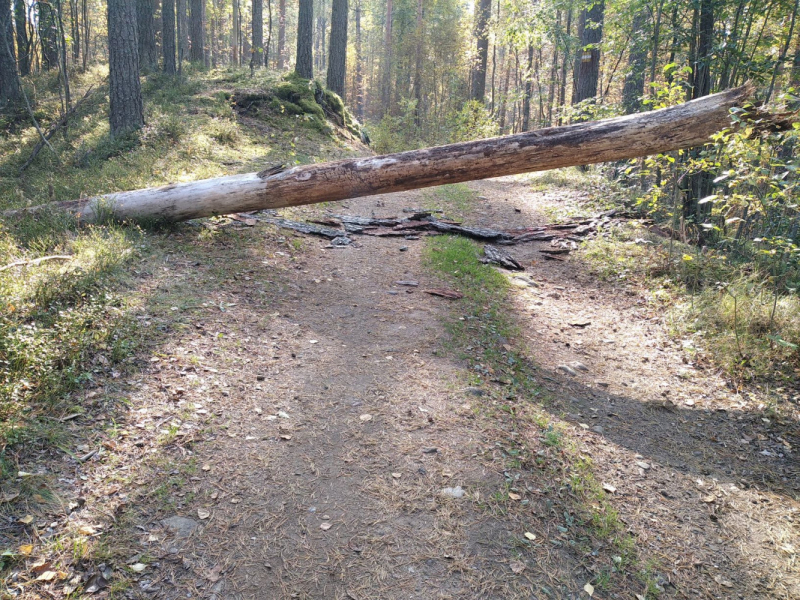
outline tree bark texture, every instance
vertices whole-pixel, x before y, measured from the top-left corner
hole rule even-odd
[[[119,219],[145,218],[175,221],[229,213],[318,203],[556,168],[632,158],[695,146],[707,142],[712,134],[730,125],[729,110],[744,103],[752,93],[752,87],[743,87],[665,109],[592,122],[584,122],[513,135],[368,158],[344,160],[289,168],[276,167],[262,172],[222,177],[201,181],[106,195],[59,205],[63,209],[79,214],[82,220],[90,222],[100,213],[112,212]]]
[[[384,45],[383,68],[381,87],[381,110],[384,114],[390,111],[391,100],[393,56],[392,50],[393,46],[393,0],[386,0],[386,9],[384,31]]]
[[[192,62],[205,65],[205,0],[190,0],[189,36],[191,41],[190,55],[189,57]]]
[[[355,34],[356,38],[355,42],[356,60],[355,86],[356,106],[356,116],[359,121],[363,123],[364,117],[364,102],[363,79],[364,71],[362,51],[361,16],[361,0],[356,0],[355,13]]]
[[[260,67],[264,65],[265,52],[263,40],[263,0],[252,0],[252,38],[251,61],[251,68]]]
[[[480,0],[476,5],[475,24],[475,34],[477,42],[476,50],[477,49],[475,62],[472,73],[472,99],[483,102],[485,95],[487,62],[488,54],[488,22],[491,15],[491,0]]]
[[[157,57],[155,23],[155,12],[157,4],[157,0],[136,0],[138,25],[137,32],[139,60],[139,66],[141,70],[148,71],[154,68],[157,63]]]
[[[14,48],[14,32],[12,23],[11,4],[10,0],[0,0],[0,35],[2,39],[0,43],[0,111],[18,105],[22,98],[17,72],[16,59]]]
[[[117,136],[144,125],[142,98],[139,75],[136,8],[134,3],[129,0],[108,0],[109,77],[110,113],[110,126],[112,135]]]
[[[30,41],[28,37],[28,21],[27,14],[28,8],[25,0],[15,0],[14,5],[14,10],[16,26],[17,58],[20,76],[25,77],[30,73]]]
[[[646,33],[647,15],[642,9],[634,14],[632,25],[631,44],[629,50],[629,68],[623,85],[623,105],[626,115],[639,111],[641,107],[641,98],[644,94],[645,71],[647,60],[647,37]]]
[[[286,0],[279,0],[278,31],[278,46],[277,51],[278,55],[277,60],[277,68],[282,71],[286,65]]]
[[[240,15],[239,4],[240,0],[232,0],[232,18],[231,41],[231,61],[233,65],[238,66],[240,65],[239,58],[239,50],[240,42],[239,38],[240,26]]]
[[[163,69],[165,73],[172,75],[176,73],[176,43],[175,0],[162,0],[162,38],[163,60]]]
[[[523,98],[522,117],[522,121],[521,130],[524,132],[530,130],[530,121],[531,103],[533,80],[533,62],[534,50],[533,45],[529,44],[527,50],[527,66],[525,76],[524,94]]]
[[[347,44],[348,12],[348,0],[332,0],[330,43],[327,76],[327,87],[345,100],[345,91]]]
[[[712,60],[713,46],[714,23],[713,0],[701,0],[697,49],[697,57],[694,66],[692,85],[692,98],[699,98],[708,95],[711,90],[710,64]]]
[[[594,0],[594,3],[590,5],[581,12],[578,25],[578,34],[580,45],[575,61],[574,72],[574,79],[572,103],[576,104],[587,99],[594,98],[597,94],[600,60],[600,44],[602,40],[602,33],[604,14],[604,0]]]
[[[38,27],[41,46],[41,51],[42,69],[48,70],[59,65],[58,50],[58,30],[56,20],[56,14],[54,6],[50,4],[40,2],[35,5],[38,7]]]
[[[297,44],[297,51],[295,71],[299,77],[306,79],[313,79],[313,29],[314,25],[313,14],[313,0],[299,0]]]
[[[183,61],[189,59],[189,47],[190,47],[188,35],[188,21],[187,0],[176,0],[176,19],[177,45],[176,49],[177,53],[177,61],[179,65]]]

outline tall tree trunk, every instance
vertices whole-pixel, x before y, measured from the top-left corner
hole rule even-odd
[[[505,67],[505,79],[501,93],[499,112],[499,131],[502,135],[505,131],[506,123],[507,100],[510,82],[510,76],[511,68],[509,59],[504,61]]]
[[[64,93],[64,116],[71,107],[71,95],[69,78],[67,66],[67,49],[66,38],[63,21],[63,9],[61,0],[55,0],[57,21],[59,40],[59,67]]]
[[[189,59],[189,49],[190,47],[188,33],[188,7],[187,0],[176,0],[176,16],[177,48],[176,46],[178,70],[180,71],[180,66],[183,61]]]
[[[80,58],[81,43],[80,42],[80,34],[81,30],[79,17],[80,9],[78,2],[75,0],[71,0],[69,4],[70,12],[70,26],[72,41],[71,40],[72,50],[72,58],[73,64],[77,64]]]
[[[313,29],[314,25],[313,12],[313,0],[299,0],[297,45],[297,53],[295,71],[298,76],[305,79],[313,79]]]
[[[641,109],[641,98],[644,94],[645,73],[647,58],[647,37],[645,29],[647,21],[646,13],[638,10],[633,16],[632,29],[629,53],[628,72],[625,78],[622,102],[626,114],[637,112]]]
[[[279,0],[278,31],[277,65],[278,70],[281,71],[285,69],[286,65],[286,0]]]
[[[41,48],[42,69],[48,70],[54,67],[58,67],[59,62],[58,51],[58,38],[55,9],[52,5],[48,3],[39,2],[35,5],[38,7],[38,25]]]
[[[530,116],[533,79],[533,60],[534,52],[533,45],[529,43],[527,50],[527,65],[525,74],[524,93],[523,98],[521,131],[528,131],[530,128]]]
[[[708,95],[711,90],[711,76],[710,69],[712,60],[714,25],[713,0],[700,0],[700,12],[696,60],[694,66],[692,84],[692,98],[694,99]]]
[[[664,0],[659,0],[656,11],[655,21],[653,27],[653,34],[650,69],[650,85],[654,84],[656,80],[656,70],[660,45],[660,37],[662,16],[663,12]],[[639,30],[644,30],[644,23],[639,27],[633,26],[634,35]],[[634,24],[640,14],[638,13],[634,14]],[[655,88],[651,87],[651,95],[655,95]]]
[[[561,11],[557,9],[556,16],[555,27],[553,37],[553,50],[550,74],[549,88],[548,92],[547,125],[551,126],[553,122],[553,107],[555,100],[555,94],[558,69],[558,41],[560,36],[561,20]]]
[[[157,54],[155,36],[155,22],[154,15],[156,7],[154,0],[136,0],[138,48],[139,60],[139,66],[142,71],[148,71],[154,68],[157,63]]]
[[[391,105],[393,50],[393,0],[386,0],[386,17],[384,31],[384,44],[383,71],[381,95],[382,95],[381,109],[384,114],[390,111]]]
[[[264,59],[265,55],[263,39],[263,0],[252,0],[252,39],[251,62],[251,68],[260,67],[264,65]]]
[[[239,57],[239,48],[240,44],[239,35],[240,28],[239,25],[240,21],[239,0],[232,0],[232,23],[231,46],[231,61],[234,66],[240,66]]]
[[[333,0],[332,5],[330,41],[327,76],[327,87],[338,94],[345,101],[345,89],[347,46],[348,8],[348,0]]]
[[[263,64],[269,68],[269,60],[271,49],[273,26],[272,4],[272,0],[267,0],[268,20],[268,33],[267,42],[265,48]]]
[[[88,68],[88,64],[90,57],[90,43],[91,25],[88,0],[81,0],[82,23],[83,29],[83,48],[82,65],[84,72]]]
[[[577,104],[585,100],[596,97],[598,88],[600,60],[600,45],[602,41],[602,32],[604,16],[604,0],[594,0],[593,4],[581,11],[578,24],[578,36],[580,40],[580,48],[575,60],[574,71],[574,79],[572,103]]]
[[[0,43],[0,112],[14,109],[22,102],[22,94],[18,76],[14,44],[14,31],[12,21],[11,0],[0,0],[0,35],[2,39]]]
[[[479,0],[476,6],[475,22],[476,54],[475,62],[473,66],[471,84],[471,99],[483,102],[485,97],[486,76],[488,53],[488,24],[491,13],[491,0]]]
[[[561,73],[559,89],[559,110],[558,123],[560,126],[563,122],[563,108],[565,107],[566,99],[567,72],[570,61],[570,46],[568,42],[571,34],[572,14],[572,10],[570,6],[567,10],[565,37],[565,44],[564,55],[561,68]]]
[[[14,11],[16,26],[17,59],[20,75],[25,78],[30,72],[30,40],[28,36],[28,9],[26,0],[15,0],[14,5]],[[6,52],[4,48],[0,47],[0,51]]]
[[[110,109],[110,119],[111,135],[117,136],[142,127],[144,123],[142,99],[139,75],[136,6],[129,0],[108,0],[109,81]]]
[[[189,36],[191,41],[190,56],[191,61],[201,65],[205,65],[205,0],[190,0]]]
[[[417,0],[416,22],[415,35],[415,63],[413,89],[413,95],[416,101],[415,110],[415,125],[420,128],[422,120],[422,89],[423,67],[423,52],[424,32],[423,28],[424,20],[423,0]]]
[[[363,123],[364,115],[363,78],[364,80],[363,67],[362,42],[361,23],[361,0],[356,0],[355,12],[356,46],[356,69],[355,84],[356,106],[356,115],[358,120]]]
[[[162,38],[163,60],[163,68],[164,72],[170,75],[174,75],[176,71],[176,38],[175,15],[175,0],[162,0]]]

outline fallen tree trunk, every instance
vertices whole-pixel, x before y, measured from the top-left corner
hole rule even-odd
[[[288,168],[276,167],[257,173],[228,176],[188,183],[104,195],[56,205],[78,215],[82,221],[90,222],[111,215],[119,219],[161,219],[170,221],[339,200],[515,174],[632,158],[700,145],[708,142],[711,135],[730,126],[729,110],[743,104],[753,90],[745,86],[661,110],[609,119],[544,129],[525,133],[361,159],[353,159]]]

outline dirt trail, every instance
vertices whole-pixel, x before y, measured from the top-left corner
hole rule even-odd
[[[447,338],[442,322],[459,304],[420,292],[440,284],[420,266],[423,241],[361,237],[348,248],[325,248],[326,241],[292,236],[261,225],[236,231],[234,243],[218,240],[201,252],[179,238],[170,259],[174,277],[160,302],[181,301],[179,323],[134,384],[132,426],[163,436],[159,450],[143,441],[131,458],[147,460],[139,480],[144,495],[127,515],[129,554],[152,560],[129,595],[165,598],[587,598],[584,585],[601,575],[593,557],[610,551],[601,541],[577,546],[568,531],[570,516],[552,503],[541,474],[510,463],[500,450],[508,438],[524,439],[545,454],[537,427],[490,411],[497,384],[471,388],[465,364],[440,351]],[[550,391],[548,409],[557,423],[562,418],[580,453],[591,456],[598,480],[616,488],[610,500],[635,540],[641,571],[670,598],[800,598],[795,556],[798,532],[796,462],[779,440],[797,446],[780,424],[764,422],[750,400],[734,397],[714,375],[683,363],[681,350],[665,338],[661,321],[636,290],[618,289],[595,281],[578,260],[545,262],[534,244],[512,248],[536,284],[517,281],[512,301],[541,384]],[[492,201],[476,208],[474,222],[486,226],[543,223],[542,208],[561,193],[535,194],[517,180],[503,179],[473,186]],[[393,215],[422,201],[415,193],[352,201],[342,210],[357,215]],[[642,580],[626,576],[624,589],[596,587],[594,598],[628,598],[649,593]],[[578,361],[586,368],[571,376],[558,368]],[[459,486],[466,494],[452,499],[441,490]],[[418,280],[418,289],[395,284],[399,280]],[[568,325],[579,320],[591,322],[582,329]],[[163,522],[174,515],[193,520]]]

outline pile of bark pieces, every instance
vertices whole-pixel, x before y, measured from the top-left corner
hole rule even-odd
[[[506,251],[498,246],[509,246],[529,242],[550,242],[551,248],[538,250],[548,259],[560,260],[581,242],[601,234],[611,226],[625,219],[637,218],[637,215],[620,210],[611,210],[591,218],[570,222],[543,226],[502,230],[464,226],[459,222],[436,216],[443,212],[438,210],[403,209],[407,216],[382,218],[333,214],[306,222],[294,221],[280,217],[273,211],[235,215],[234,219],[245,222],[255,219],[306,234],[328,238],[334,247],[351,245],[353,235],[366,235],[380,237],[401,237],[407,240],[417,240],[422,236],[447,234],[458,235],[490,243],[484,247],[484,262],[492,263],[511,270],[524,270],[523,266]]]

